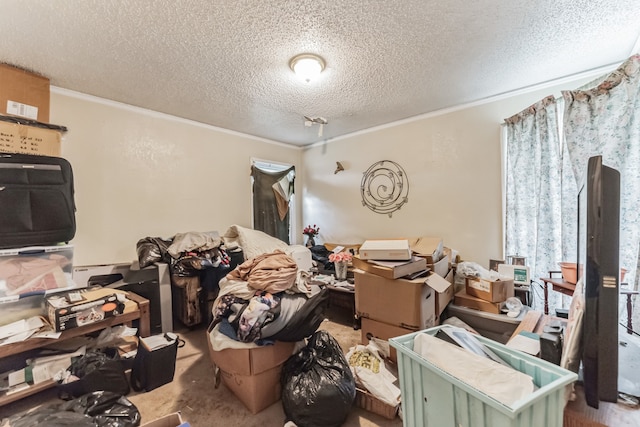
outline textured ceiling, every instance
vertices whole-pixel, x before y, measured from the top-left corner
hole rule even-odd
[[[26,68],[49,77],[52,85],[284,143],[302,146],[410,117],[488,98],[591,70],[618,65],[635,52],[640,34],[640,0],[312,0],[135,0],[0,0],[0,61]],[[298,81],[288,67],[290,58],[304,52],[318,53],[328,65],[318,80],[308,83]],[[318,136],[318,125],[305,128],[303,115],[327,118],[322,137]]]

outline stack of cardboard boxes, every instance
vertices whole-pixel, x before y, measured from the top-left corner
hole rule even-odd
[[[283,364],[293,354],[297,343],[277,341],[272,345],[259,346],[255,345],[246,345],[246,348],[230,348],[222,350],[214,350],[212,343],[212,337],[209,333],[209,353],[212,364],[219,369],[222,382],[232,391],[251,413],[256,414],[281,399],[281,385],[280,380]]]
[[[459,291],[455,295],[454,304],[495,314],[500,314],[502,304],[510,297],[514,297],[514,279],[491,280],[475,277],[465,277],[465,288]]]
[[[413,278],[402,277],[398,271],[404,266],[389,267],[375,263],[371,256],[385,258],[384,252],[373,255],[367,249],[367,241],[360,249],[359,255],[353,258],[355,282],[355,297],[356,313],[361,323],[361,342],[366,345],[371,337],[386,340],[393,337],[439,325],[441,313],[453,297],[453,272],[450,267],[449,256],[445,252],[441,238],[426,238],[405,240],[411,261],[429,270],[424,276]],[[395,350],[391,349],[391,360],[396,360]]]

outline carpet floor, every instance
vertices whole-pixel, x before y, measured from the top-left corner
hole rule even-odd
[[[190,422],[191,427],[269,427],[283,426],[285,422],[285,415],[280,401],[253,416],[223,383],[217,389],[214,385],[214,371],[209,359],[206,326],[187,328],[176,325],[175,332],[186,341],[186,345],[178,350],[174,381],[149,392],[131,392],[127,397],[140,411],[143,424],[174,412],[181,412],[183,420]],[[344,313],[337,311],[327,311],[327,318],[322,324],[320,328],[328,331],[340,344],[344,352],[360,341],[360,330],[354,330],[348,317]],[[0,419],[22,412],[41,405],[60,402],[55,389],[50,389],[0,408]],[[391,427],[399,427],[403,424],[399,417],[391,420],[354,406],[343,426],[348,427],[366,427],[370,426]]]

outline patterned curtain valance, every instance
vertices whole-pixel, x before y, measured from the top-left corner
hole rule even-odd
[[[576,102],[589,102],[592,97],[607,94],[613,89],[619,85],[624,81],[628,81],[636,77],[640,71],[640,54],[636,54],[627,59],[623,64],[610,74],[603,79],[599,84],[594,87],[589,89],[568,91],[562,91],[563,97],[567,103]]]
[[[537,111],[543,110],[547,107],[555,102],[555,97],[552,95],[550,95],[528,107],[522,111],[504,120],[509,124],[515,124],[529,116],[535,115]]]

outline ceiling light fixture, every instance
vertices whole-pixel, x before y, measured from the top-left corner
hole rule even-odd
[[[298,77],[308,83],[312,80],[318,77],[325,67],[325,62],[321,57],[313,54],[301,54],[292,58],[289,64],[291,68]]]

